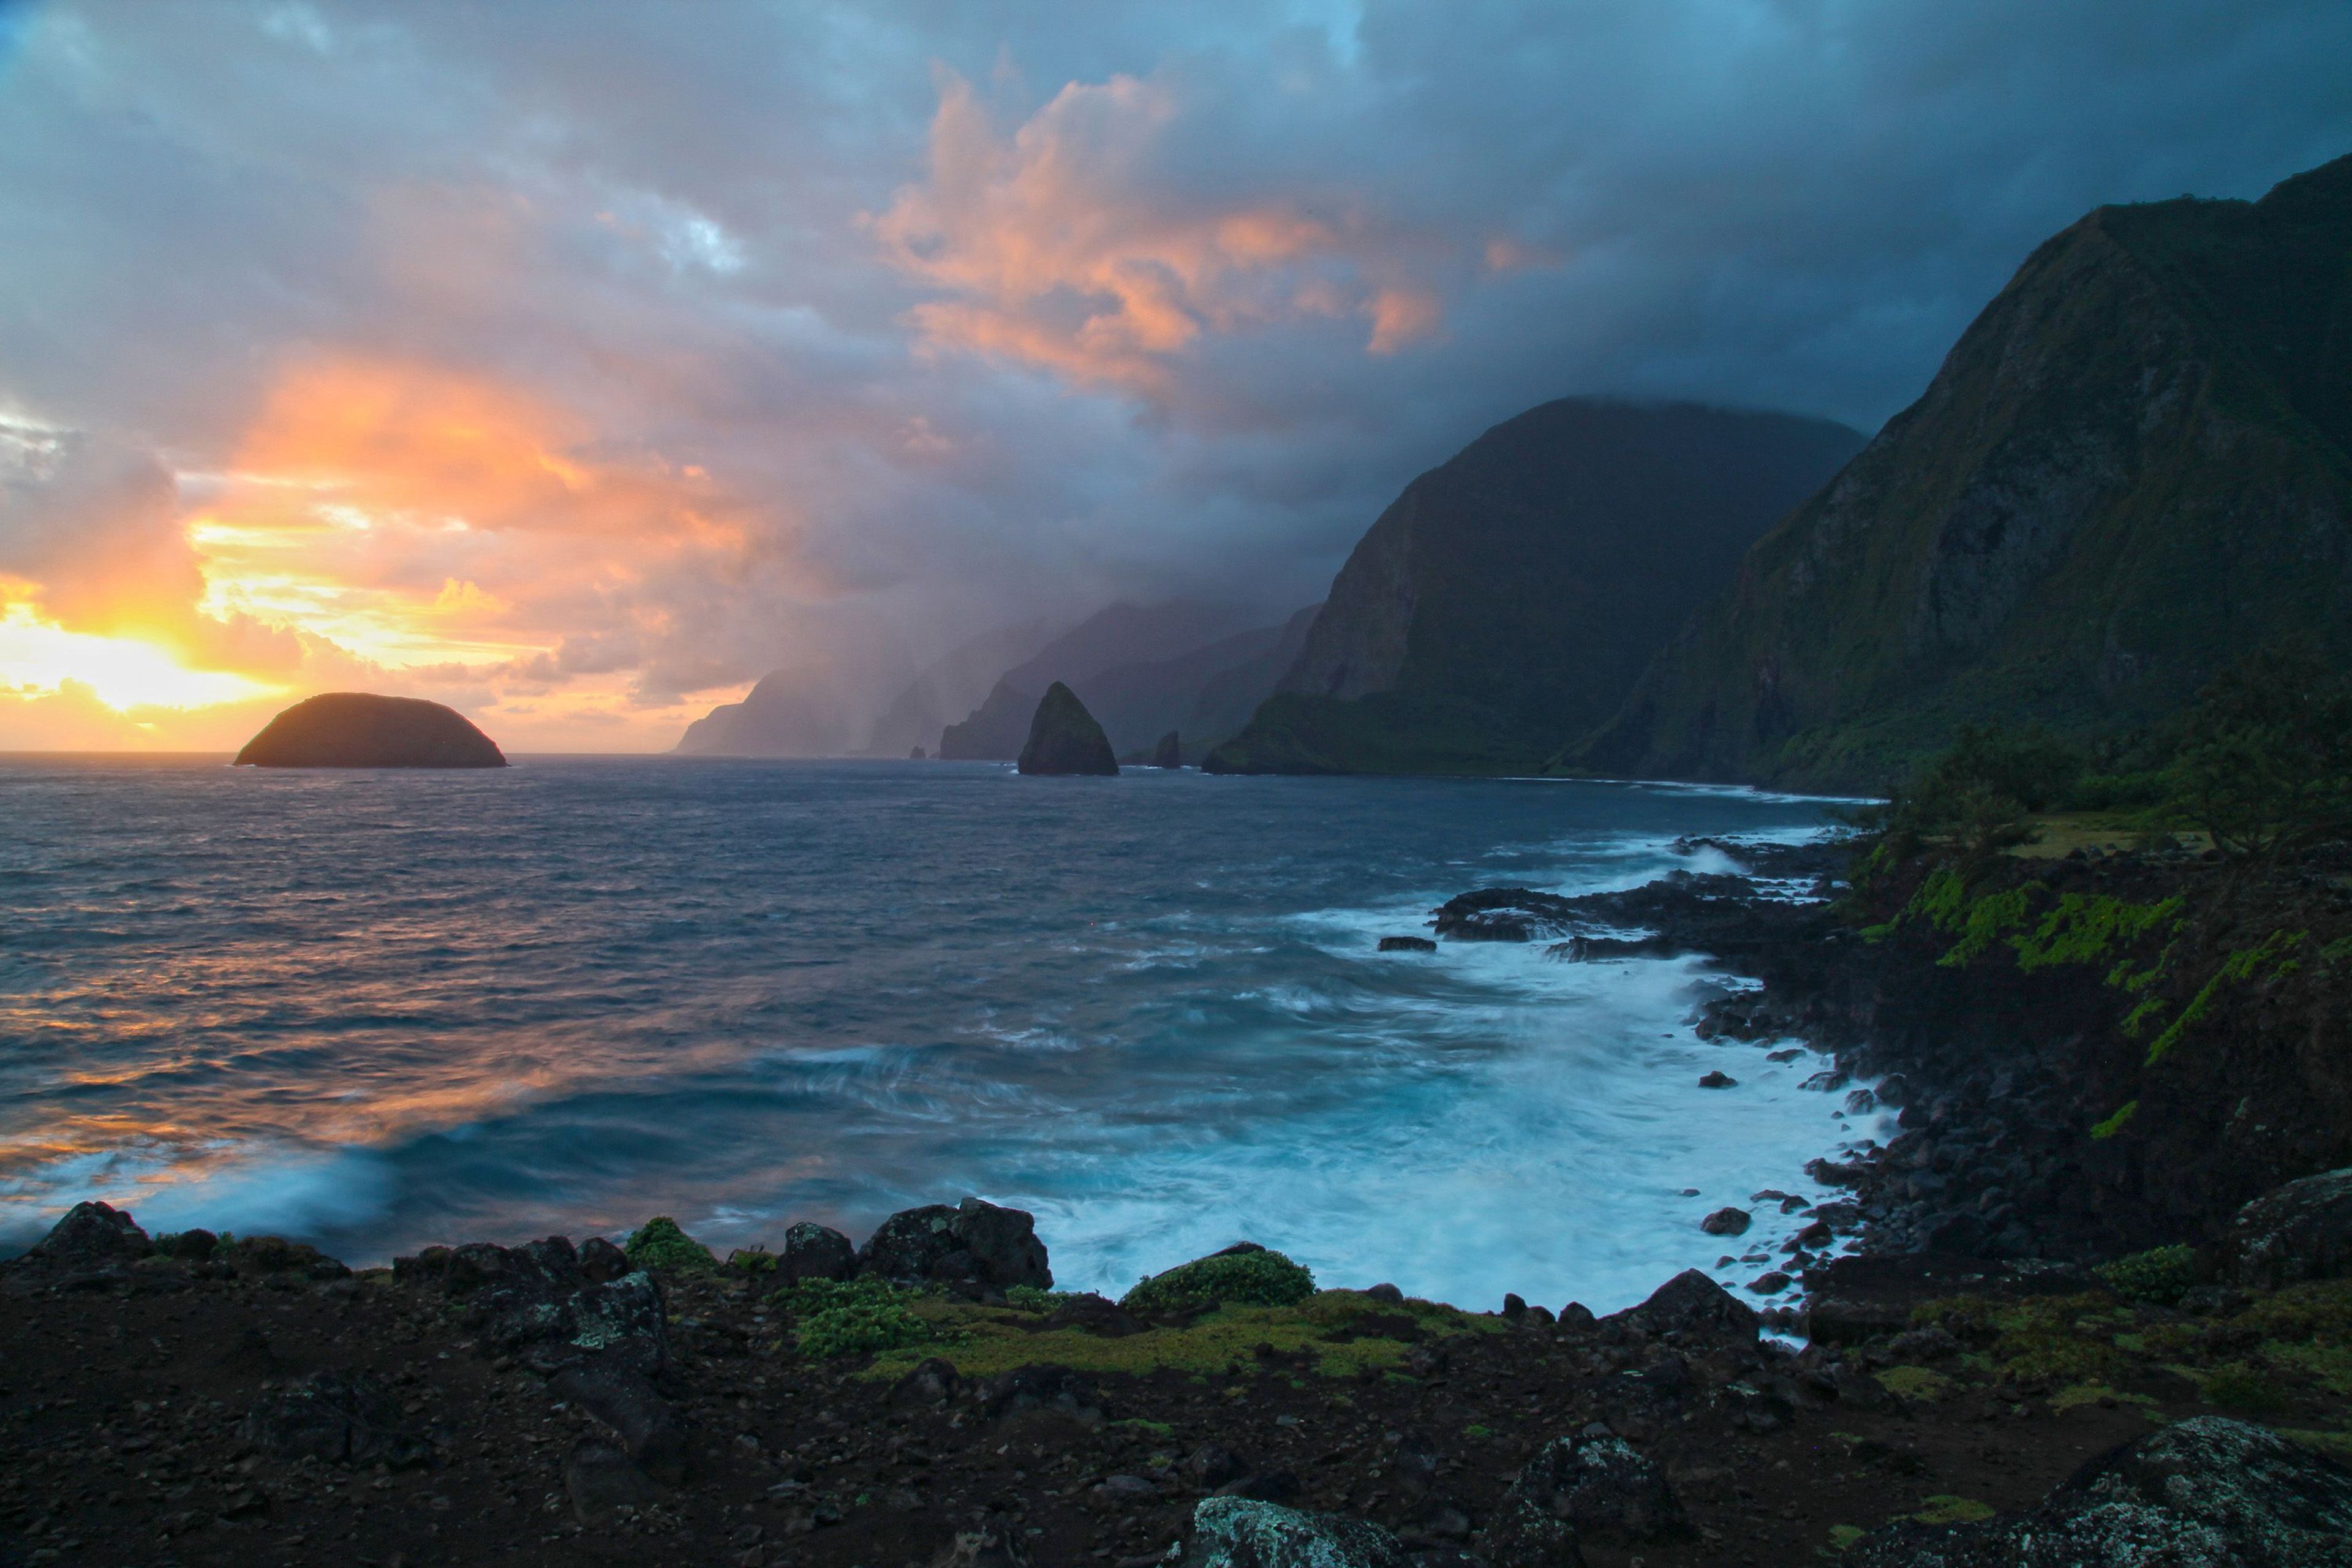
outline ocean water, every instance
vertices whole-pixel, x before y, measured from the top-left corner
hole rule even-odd
[[[100,1196],[149,1226],[285,1233],[362,1264],[434,1242],[619,1232],[664,1212],[724,1252],[814,1218],[861,1236],[890,1210],[972,1194],[1035,1211],[1061,1285],[1107,1289],[1244,1237],[1286,1250],[1331,1285],[1393,1281],[1412,1293],[1489,1308],[1506,1292],[1610,1310],[1727,1250],[1697,1220],[1762,1188],[1815,1195],[1803,1163],[1882,1129],[1802,1081],[1826,1063],[1694,1037],[1695,1009],[1727,980],[1696,960],[1562,963],[1537,945],[1445,943],[1434,956],[1378,954],[1380,935],[1423,931],[1431,907],[1464,889],[1507,882],[1570,892],[1633,885],[1693,860],[1669,847],[1680,835],[1810,836],[1823,803],[1728,790],[1542,781],[1222,778],[1133,771],[1117,779],[1025,779],[994,764],[524,758],[497,773],[253,772],[217,759],[0,758],[0,1249],[23,1247],[72,1201]],[[1735,1252],[1763,1255],[1795,1225],[1768,1203]],[[1696,1088],[1718,1066],[1737,1089]]]

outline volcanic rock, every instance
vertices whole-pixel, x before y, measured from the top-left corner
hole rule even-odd
[[[1388,935],[1379,939],[1378,951],[1382,952],[1435,952],[1437,944],[1433,939],[1409,935]]]
[[[1197,1504],[1181,1568],[1409,1568],[1410,1562],[1395,1537],[1375,1524],[1340,1515],[1307,1513],[1275,1503],[1234,1497],[1212,1497]]]
[[[2339,1278],[2352,1273],[2352,1167],[2315,1174],[2287,1184],[2244,1205],[2233,1219],[2225,1243],[2233,1278],[2239,1285],[2270,1291],[2295,1282]]]
[[[1483,1552],[1496,1568],[1580,1568],[1580,1539],[1588,1537],[1622,1544],[1686,1537],[1694,1533],[1679,1499],[1659,1468],[1616,1436],[1596,1431],[1551,1440],[1522,1470],[1483,1534]]]
[[[777,1258],[776,1277],[780,1283],[788,1284],[808,1279],[846,1280],[856,1272],[856,1250],[846,1236],[829,1227],[809,1221],[794,1224],[785,1234],[783,1249]]]
[[[134,1224],[130,1214],[96,1201],[75,1204],[45,1237],[23,1256],[26,1262],[89,1268],[130,1262],[147,1256],[153,1249],[149,1237]]]
[[[1759,1321],[1754,1310],[1730,1295],[1704,1272],[1691,1268],[1673,1278],[1640,1305],[1612,1315],[1602,1322],[1637,1325],[1652,1335],[1685,1334],[1753,1340]]]
[[[1180,731],[1170,731],[1160,738],[1154,748],[1150,765],[1159,769],[1176,769],[1181,767],[1181,753]]]
[[[279,713],[238,752],[236,764],[282,767],[383,768],[492,768],[509,765],[499,749],[488,736],[454,710],[432,701],[362,693],[328,693],[309,699]]]
[[[1027,741],[1019,757],[1018,771],[1024,774],[1065,774],[1115,775],[1119,769],[1109,742],[1101,727],[1068,686],[1057,681],[1049,688],[1035,710]]]
[[[2091,1461],[2029,1513],[1941,1527],[1898,1521],[1863,1539],[1841,1560],[1855,1568],[2132,1568],[2156,1563],[2243,1564],[2248,1568],[2326,1568],[2345,1563],[2345,1542],[2352,1538],[2352,1474],[2326,1458],[2297,1447],[2262,1427],[2211,1415],[2177,1423]]]
[[[958,1205],[933,1205],[894,1214],[871,1236],[858,1255],[859,1271],[907,1285],[937,1282],[1002,1290],[1019,1284],[1049,1289],[1053,1281],[1045,1246],[1035,1237],[1034,1216],[1025,1211],[1001,1207],[969,1195]]]

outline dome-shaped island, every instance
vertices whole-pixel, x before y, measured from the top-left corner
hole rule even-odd
[[[427,700],[362,693],[329,693],[310,698],[279,713],[236,754],[236,765],[323,768],[485,768],[509,765],[498,745],[462,715],[444,705]]]

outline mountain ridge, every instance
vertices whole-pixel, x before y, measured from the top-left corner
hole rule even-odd
[[[1561,769],[1841,789],[1884,789],[1968,721],[2038,720],[2077,737],[2160,720],[2231,658],[2284,636],[2315,635],[2339,663],[2352,654],[2352,157],[2285,180],[2258,202],[2180,200],[2097,209],[2040,246],[1954,345],[1922,398],[1890,421],[1839,478],[1756,543],[1724,596],[1692,619],[1644,672],[1616,715],[1554,759]]]

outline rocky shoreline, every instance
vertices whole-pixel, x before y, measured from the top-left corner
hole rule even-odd
[[[2117,1177],[2079,1093],[2035,1092],[2095,1053],[2109,999],[2035,976],[1950,997],[1937,941],[1857,934],[1835,847],[1690,844],[1738,866],[1583,900],[1488,889],[1436,912],[1440,940],[1546,941],[1559,962],[1695,951],[1762,984],[1711,1002],[1698,1027],[1725,1045],[1805,1037],[1901,1106],[1902,1136],[1814,1173],[1853,1196],[1816,1206],[1784,1267],[1803,1282],[1804,1308],[1748,1303],[1696,1270],[1607,1318],[1570,1302],[1470,1312],[1394,1290],[1324,1290],[1286,1258],[1246,1243],[1154,1276],[1121,1300],[1058,1292],[1030,1215],[971,1199],[896,1215],[862,1244],[812,1223],[720,1261],[665,1219],[626,1238],[436,1247],[360,1272],[277,1237],[147,1237],[124,1215],[87,1204],[0,1275],[0,1563],[665,1563],[1250,1568],[1759,1568],[1768,1564],[2341,1564],[2351,1531],[2352,1171],[2305,1176],[2241,1204],[2258,1163],[2219,1167],[2195,1189],[2223,1208],[2181,1223],[2179,1183]],[[2122,889],[2181,868],[2134,864],[2060,871]],[[2173,1111],[2142,1112],[2159,1140]]]

